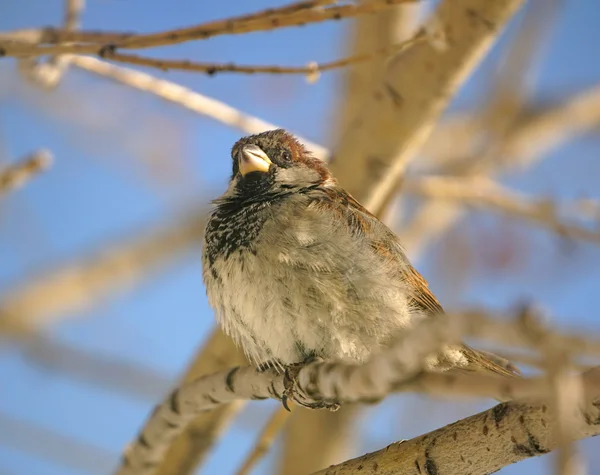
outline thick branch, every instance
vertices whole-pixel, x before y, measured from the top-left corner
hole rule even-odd
[[[376,402],[392,391],[417,391],[444,394],[488,396],[504,399],[547,396],[549,389],[545,379],[503,378],[478,374],[430,373],[423,370],[432,369],[430,357],[440,353],[449,345],[457,343],[464,334],[493,337],[500,334],[516,343],[527,341],[520,330],[525,321],[510,323],[490,320],[481,315],[469,314],[436,319],[423,320],[410,331],[400,335],[393,346],[361,365],[338,362],[319,362],[303,367],[293,380],[294,390],[290,393],[282,375],[271,370],[262,372],[249,367],[233,369],[198,379],[175,390],[152,414],[137,439],[127,452],[118,475],[147,475],[152,474],[172,440],[185,429],[186,425],[201,412],[238,399],[260,399],[269,398],[282,399],[286,393],[300,404],[309,407],[331,407],[337,403],[360,402]],[[600,348],[600,342],[583,337],[561,336],[549,331],[540,338],[540,343],[558,348],[569,346],[573,348],[595,352]],[[585,388],[588,394],[600,395],[600,371],[591,371]]]
[[[404,171],[408,161],[414,157],[427,138],[438,119],[456,92],[491,46],[507,22],[523,3],[523,0],[447,0],[442,2],[427,26],[425,31],[442,31],[446,39],[446,48],[442,49],[431,43],[421,43],[393,60],[381,83],[373,92],[371,98],[348,128],[334,156],[361,166],[343,168],[337,176],[347,189],[360,200],[374,213],[380,212],[388,201]],[[362,160],[355,159],[356,149],[364,156]],[[361,142],[368,144],[368,151],[356,145]]]
[[[347,475],[359,472],[364,475],[387,473],[420,473],[454,475],[493,473],[505,466],[525,459],[547,453],[557,448],[557,439],[551,422],[555,415],[544,402],[511,401],[411,440],[398,442],[380,450],[318,472],[313,475]],[[572,435],[574,439],[582,439],[600,434],[600,404],[598,401],[583,409],[584,422],[578,425]]]
[[[285,475],[305,475],[316,470],[347,459],[355,453],[357,433],[353,426],[358,422],[359,413],[363,408],[359,405],[347,405],[334,412],[328,411],[314,411],[299,407],[294,411],[283,435],[283,447],[276,472]],[[416,14],[421,6],[426,6],[426,1],[409,5],[401,5],[374,15],[363,15],[354,20],[344,45],[344,55],[352,56],[368,54],[372,51],[380,50],[409,38],[417,28],[418,19]],[[336,104],[333,109],[335,117],[332,121],[334,142],[338,142],[340,136],[347,127],[348,121],[360,110],[372,89],[381,79],[386,63],[382,58],[377,58],[370,62],[354,64],[343,70],[339,93],[336,98]],[[337,173],[340,168],[354,168],[354,164],[346,156],[332,165],[333,172]],[[365,143],[357,143],[356,147],[367,147]],[[359,150],[356,155],[362,157]]]
[[[233,419],[244,406],[244,401],[239,400],[230,404],[220,407],[213,411],[201,414],[193,420],[179,437],[173,440],[167,450],[163,461],[157,469],[157,475],[170,475],[174,473],[181,475],[196,473],[197,468],[210,452],[214,445]],[[181,381],[182,384],[193,382],[200,377],[218,371],[222,371],[232,366],[246,364],[246,359],[241,351],[235,347],[232,340],[217,328],[200,348],[187,368]]]
[[[451,121],[434,134],[423,154],[434,156],[435,160],[446,164],[445,168],[456,168],[456,162],[470,164],[469,168],[462,170],[464,176],[480,173],[500,172],[515,169],[523,170],[533,166],[551,150],[592,130],[600,123],[600,87],[597,85],[559,103],[525,113],[507,133],[495,154],[501,159],[481,164],[471,149],[472,142],[465,139],[457,141],[457,132],[462,137],[474,136],[477,132],[472,126],[472,117]],[[404,225],[399,234],[402,242],[409,254],[414,257],[419,254],[433,237],[438,237],[462,216],[462,209],[459,205],[440,201],[432,201],[424,204],[412,220]]]

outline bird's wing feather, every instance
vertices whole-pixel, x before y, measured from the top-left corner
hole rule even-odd
[[[380,227],[390,239],[386,239],[373,243],[373,247],[388,260],[392,259],[397,262],[398,268],[401,272],[401,277],[413,291],[411,297],[411,306],[421,310],[430,316],[442,316],[443,308],[430,290],[427,282],[419,272],[412,266],[403,252],[394,233],[374,215],[365,208],[346,191],[338,187],[333,187],[330,192],[331,202],[342,205],[346,208],[345,212],[349,212],[351,216],[347,221],[350,226],[356,226],[359,230],[371,229]],[[508,361],[491,353],[477,350],[463,344],[460,351],[468,361],[468,365],[461,369],[469,371],[480,371],[491,372],[502,376],[513,377],[521,375],[520,371]]]

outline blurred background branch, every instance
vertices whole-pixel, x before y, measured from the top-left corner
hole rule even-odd
[[[54,55],[44,62],[40,62],[33,58],[27,58],[19,60],[19,67],[22,74],[31,81],[47,89],[52,89],[56,87],[69,67],[71,57],[68,55]],[[64,30],[67,32],[73,32],[79,29],[80,25],[80,18],[83,12],[85,5],[85,0],[65,0],[65,7]]]
[[[123,84],[155,95],[163,99],[191,110],[197,113],[214,119],[224,124],[238,129],[249,135],[259,133],[265,130],[275,129],[279,127],[252,116],[244,113],[226,104],[212,98],[203,95],[175,83],[157,78],[139,71],[114,65],[91,57],[81,56],[73,56],[71,60],[73,65],[85,70],[116,81]],[[319,158],[327,158],[328,152],[323,147],[302,138],[303,143],[313,151]]]
[[[102,449],[73,438],[61,435],[58,431],[50,430],[24,420],[14,418],[9,415],[0,413],[0,444],[45,459],[60,466],[64,469],[75,471],[76,473],[95,474],[99,475],[109,473],[114,466],[115,455]]]
[[[26,157],[19,159],[16,163],[0,168],[0,195],[4,194],[17,189],[24,185],[26,182],[39,173],[47,169],[52,164],[52,154],[48,151],[43,149],[34,152]]]
[[[11,291],[5,293],[0,300],[0,333],[16,337],[38,331],[69,315],[86,309],[115,292],[123,291],[138,281],[149,276],[150,272],[157,271],[177,257],[182,258],[183,253],[199,245],[204,231],[206,212],[200,208],[183,217],[177,222],[167,225],[153,232],[145,232],[138,238],[134,238],[122,244],[112,244],[88,257],[31,280]]]

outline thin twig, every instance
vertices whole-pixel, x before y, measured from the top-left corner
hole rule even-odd
[[[430,198],[459,201],[467,205],[501,212],[511,217],[516,217],[548,228],[566,237],[579,239],[600,244],[600,231],[572,223],[559,216],[559,211],[563,205],[554,204],[551,200],[535,200],[506,189],[490,180],[483,178],[452,178],[431,176],[406,181],[404,187],[405,191]],[[585,205],[589,206],[589,200],[585,200],[584,204],[573,203],[564,205],[572,210],[576,210]]]
[[[321,1],[303,2],[240,17],[206,23],[187,28],[170,30],[161,33],[133,35],[125,33],[80,32],[76,33],[57,30],[47,31],[43,33],[30,33],[26,35],[19,31],[0,35],[0,56],[14,56],[19,57],[38,56],[50,54],[98,54],[104,50],[116,47],[122,48],[135,49],[177,44],[188,41],[207,39],[216,35],[235,34],[273,30],[279,28],[304,25],[374,13],[398,4],[415,2],[419,0],[373,0],[364,3],[315,8],[314,5],[322,5],[330,3]],[[48,46],[28,42],[31,37],[38,40],[51,38],[55,44]],[[69,42],[88,41],[92,44],[69,44]],[[295,10],[291,5],[296,5]]]
[[[0,41],[11,41],[42,45],[43,44],[80,43],[92,43],[101,45],[112,44],[120,44],[137,36],[134,32],[128,32],[76,31],[67,28],[61,29],[50,27],[39,29],[26,29],[0,33]],[[309,9],[333,3],[337,0],[314,0],[296,2],[274,9],[268,9],[223,20],[211,22],[201,25],[205,28],[226,28],[229,21],[240,22],[249,21],[272,16],[297,12],[305,9]]]
[[[237,475],[248,475],[252,469],[268,451],[274,442],[276,437],[283,428],[289,417],[290,413],[281,406],[276,408],[258,438],[257,442],[252,450],[248,455],[243,464],[237,472]]]
[[[110,48],[103,51],[101,55],[105,59],[117,62],[160,69],[164,71],[173,70],[179,70],[201,72],[211,75],[224,72],[248,74],[301,74],[313,78],[322,72],[330,71],[363,62],[371,61],[377,58],[399,53],[409,47],[419,42],[426,40],[427,36],[425,32],[421,30],[412,38],[403,42],[385,47],[370,53],[356,55],[345,58],[324,63],[311,63],[305,66],[250,65],[238,65],[231,63],[202,63],[185,60],[177,60],[150,58],[136,55],[119,53]]]
[[[31,79],[36,83],[47,89],[51,89],[57,86],[67,70],[70,62],[70,55],[57,55],[52,57],[46,62],[36,62],[36,58],[26,58],[21,60],[19,66],[20,71],[24,72],[26,76]],[[65,10],[64,29],[67,31],[74,31],[80,28],[80,18],[83,12],[85,5],[85,0],[65,0]]]
[[[171,30],[156,34],[138,35],[117,44],[121,48],[145,48],[163,45],[170,45],[192,40],[209,38],[213,36],[225,34],[238,34],[251,32],[264,31],[293,26],[301,26],[307,24],[352,17],[365,14],[370,14],[397,4],[412,3],[419,0],[373,0],[368,2],[336,6],[325,6],[335,2],[325,1],[301,2],[283,7],[279,9],[271,9],[255,14],[213,22],[188,28]],[[292,5],[298,5],[297,9]],[[318,6],[322,8],[314,8]]]
[[[248,134],[255,134],[280,127],[242,112],[220,101],[206,96],[173,82],[160,79],[140,71],[115,65],[87,56],[73,56],[71,60],[72,65],[93,73],[112,79],[120,83],[155,95],[163,99],[218,121],[226,125],[239,129]],[[325,148],[304,138],[300,139],[317,157],[325,160],[329,153]]]
[[[9,192],[17,189],[24,185],[27,181],[36,175],[45,170],[51,165],[53,158],[51,153],[48,150],[42,149],[33,153],[13,164],[0,169],[0,196]]]

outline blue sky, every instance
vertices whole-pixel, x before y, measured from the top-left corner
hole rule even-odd
[[[79,71],[71,71],[56,92],[48,94],[22,84],[11,59],[0,61],[0,163],[11,161],[42,146],[51,149],[56,159],[52,169],[0,203],[0,295],[26,279],[159,224],[192,203],[207,203],[225,188],[230,168],[229,149],[242,133],[149,96]],[[0,389],[0,473],[48,475],[101,474],[114,465],[120,451],[137,430],[155,401],[103,388],[46,368],[16,345],[0,346],[0,374],[5,382]],[[437,242],[417,265],[441,299],[449,305],[484,304],[503,310],[521,299],[534,299],[548,309],[558,324],[600,329],[591,297],[600,279],[600,250],[592,245],[572,242],[568,247],[552,234],[504,219],[475,213],[461,223],[455,235],[464,232],[474,240],[467,281],[458,295],[449,291],[446,279],[439,270],[450,241]],[[46,331],[47,338],[97,355],[135,365],[159,375],[166,392],[215,323],[202,288],[200,257],[196,250],[133,288],[103,301],[92,310],[76,313]],[[313,141],[330,146],[335,95],[340,85],[340,73],[325,74],[312,86],[301,77],[218,75],[211,78],[200,74],[150,71],[296,132]],[[293,65],[339,58],[348,22],[335,22],[271,32],[218,38],[164,48],[157,55],[207,61]],[[564,3],[535,80],[533,98],[540,101],[562,97],[600,82],[600,64],[596,50],[600,43],[599,4],[593,0],[576,0]],[[217,2],[136,0],[89,0],[83,18],[84,28],[146,32],[188,25],[281,4],[275,1],[242,2],[231,0]],[[368,411],[370,422],[362,434],[359,453],[380,448],[394,440],[407,439],[490,406],[492,402],[448,403],[411,395],[399,395]],[[533,194],[543,193],[560,198],[582,196],[599,197],[598,137],[587,136],[554,151],[534,169],[521,176],[505,177],[506,184]],[[243,414],[200,473],[229,473],[239,465],[273,402],[252,403],[252,413]],[[5,0],[0,3],[0,30],[59,24],[62,18],[62,0]],[[513,241],[526,244],[522,261],[491,273],[486,259],[498,252],[498,242],[484,246],[477,238],[486,235],[512,236]],[[482,100],[482,81],[492,71],[500,52],[495,49],[454,103],[453,109],[477,106]],[[56,439],[59,435],[86,447],[72,453],[85,454],[70,463],[53,459],[43,436]],[[503,469],[502,474],[542,473],[550,458],[546,457]],[[587,451],[595,469],[600,470],[598,455]],[[257,473],[267,473],[272,457],[262,463]]]

